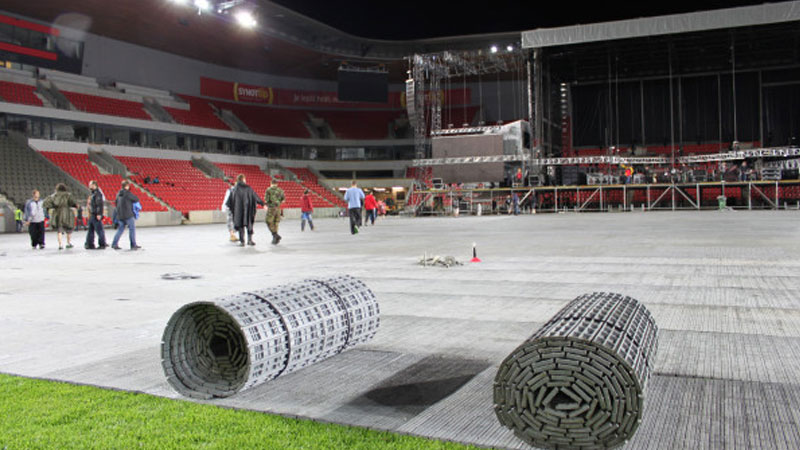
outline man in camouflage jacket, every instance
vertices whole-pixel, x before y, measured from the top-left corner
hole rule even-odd
[[[272,244],[276,245],[280,242],[281,237],[278,233],[278,225],[281,219],[281,203],[286,199],[283,190],[278,187],[275,178],[272,178],[270,187],[266,190],[264,198],[268,208],[266,218],[266,222],[269,229],[273,236]]]

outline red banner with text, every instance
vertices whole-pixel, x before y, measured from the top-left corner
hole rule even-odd
[[[201,95],[211,97],[243,103],[259,103],[269,105],[317,107],[368,108],[374,109],[379,108],[404,109],[406,105],[405,92],[390,92],[388,101],[382,104],[338,101],[337,92],[310,91],[283,89],[225,81],[201,77]],[[463,106],[469,104],[471,92],[469,88],[464,89],[453,89],[445,91],[439,91],[443,106]],[[432,95],[430,92],[426,92],[426,96]]]

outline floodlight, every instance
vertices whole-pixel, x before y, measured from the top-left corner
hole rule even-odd
[[[512,52],[514,49],[515,48],[511,45],[508,45],[506,48],[506,49],[508,52]]]
[[[499,48],[495,45],[492,45],[490,49],[491,53],[497,53],[498,49]]]
[[[211,4],[209,0],[194,0],[194,6],[197,7],[199,11],[206,11],[210,10],[212,5]]]
[[[234,16],[239,24],[245,28],[253,28],[257,25],[257,21],[251,12],[246,10],[242,10],[235,12]]]

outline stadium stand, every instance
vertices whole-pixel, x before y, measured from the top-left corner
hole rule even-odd
[[[207,101],[201,98],[184,95],[179,95],[179,97],[186,101],[189,105],[189,110],[185,110],[177,108],[164,106],[163,108],[174,118],[177,123],[193,126],[208,128],[226,130],[231,130],[228,126],[215,115],[213,110]]]
[[[230,110],[235,115],[254,133],[273,136],[308,138],[312,136],[309,131],[303,123],[309,119],[304,111],[289,109],[282,109],[263,106],[247,105],[214,100],[209,102],[218,108]]]
[[[307,168],[286,168],[296,175],[301,182],[302,186],[313,192],[326,201],[325,203],[319,202],[315,199],[312,199],[312,205],[315,207],[328,207],[332,206],[341,207],[346,207],[346,203],[333,192],[319,184],[319,181],[317,176]]]
[[[322,118],[329,124],[336,137],[340,139],[387,139],[389,136],[389,126],[395,120],[403,116],[403,111],[394,110],[392,111],[338,111],[329,110],[325,111],[313,111],[312,114]]]
[[[301,199],[304,189],[300,184],[292,181],[278,181],[277,185],[284,191],[286,199],[282,206],[284,208],[301,208]]]
[[[79,181],[84,185],[88,186],[89,181],[96,180],[100,188],[108,201],[114,201],[117,193],[120,189],[123,178],[121,175],[109,174],[102,174],[94,164],[90,162],[86,154],[54,152],[41,151],[40,153],[60,168]],[[143,211],[166,211],[169,210],[148,194],[135,186],[131,186],[131,191],[139,198]]]
[[[220,168],[231,181],[234,181],[239,174],[245,174],[247,185],[251,186],[258,196],[263,200],[265,191],[270,185],[270,177],[266,174],[256,165],[225,163],[215,163],[216,166]]]
[[[200,170],[192,166],[191,161],[119,156],[115,157],[126,166],[134,174],[131,178],[143,188],[186,216],[191,210],[219,210],[227,187],[223,180],[206,177]],[[147,176],[153,181],[157,176],[160,183],[144,183]]]
[[[264,199],[264,193],[269,186],[271,181],[271,177],[263,172],[259,167],[255,165],[224,163],[214,163],[220,167],[228,178],[233,179],[239,174],[244,174],[247,180],[247,184],[251,186],[260,198]],[[283,208],[300,208],[300,201],[305,185],[298,184],[297,182],[284,180],[278,176],[278,186],[283,189],[286,197]],[[312,191],[320,196],[316,197],[312,196],[312,205],[315,207],[332,207],[331,203],[324,198],[318,191]],[[320,185],[320,189],[325,190]]]
[[[71,192],[79,199],[87,197],[89,193],[88,189],[59,169],[45,158],[29,147],[21,144],[8,136],[0,136],[0,192],[14,202],[20,204],[32,196],[32,189],[38,189],[43,197],[51,194],[58,183],[65,183]]]
[[[15,103],[36,106],[44,106],[42,101],[34,94],[35,86],[5,81],[0,81],[0,98],[10,103]]]
[[[143,120],[153,120],[144,110],[142,103],[125,100],[116,99],[61,90],[61,93],[79,110],[91,113],[131,118]]]

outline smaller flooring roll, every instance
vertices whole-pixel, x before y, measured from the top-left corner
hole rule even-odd
[[[161,348],[163,368],[168,381],[178,392],[189,397],[202,398],[226,397],[335,355],[358,344],[368,341],[376,334],[380,324],[379,306],[373,293],[364,283],[350,276],[340,276],[324,279],[313,279],[268,289],[242,293],[209,301],[187,304],[174,313],[164,331]]]
[[[657,327],[649,311],[634,298],[612,293],[597,292],[580,296],[567,305],[503,361],[494,381],[494,408],[499,421],[527,443],[536,447],[566,449],[612,448],[620,445],[633,436],[642,419],[645,387],[651,373],[657,348]]]

